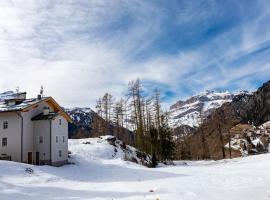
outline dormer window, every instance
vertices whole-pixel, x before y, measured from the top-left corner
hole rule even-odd
[[[6,104],[9,106],[13,106],[16,105],[16,100],[12,99],[8,100],[6,100]]]
[[[4,121],[3,124],[3,129],[8,129],[8,121]]]

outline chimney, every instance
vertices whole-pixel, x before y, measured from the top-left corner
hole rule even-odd
[[[16,93],[15,96],[16,101],[17,100],[24,101],[26,98],[26,92],[19,92],[21,93]]]
[[[43,115],[47,115],[51,112],[50,111],[49,107],[43,107]]]
[[[41,94],[38,94],[37,97],[38,100],[41,100]]]

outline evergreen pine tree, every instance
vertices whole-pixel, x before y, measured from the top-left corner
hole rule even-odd
[[[158,163],[157,164],[158,160],[157,155],[159,147],[158,134],[158,130],[153,126],[151,126],[149,131],[150,137],[151,149],[152,163],[152,167],[155,167]]]
[[[159,132],[160,150],[160,156],[162,161],[165,162],[170,161],[173,159],[174,147],[175,149],[172,135],[172,132],[168,125],[167,120],[166,121],[164,114],[161,118],[161,125],[159,128]]]

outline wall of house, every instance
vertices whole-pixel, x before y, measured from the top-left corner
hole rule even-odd
[[[40,102],[37,106],[31,109],[27,112],[22,112],[23,120],[23,162],[27,163],[28,161],[28,152],[32,152],[33,163],[37,162],[36,161],[35,158],[34,139],[34,129],[33,122],[31,119],[35,116],[43,112],[43,107],[45,107],[45,106],[50,108],[50,111],[53,111],[53,108],[49,106],[46,102]]]
[[[48,120],[39,120],[37,121],[33,121],[34,131],[34,149],[35,151],[34,153],[36,156],[36,152],[39,152],[40,164],[50,164],[50,157],[51,159],[50,150],[50,142],[51,138],[50,133],[50,121]],[[40,144],[39,141],[39,137],[42,136],[43,136],[43,143]]]
[[[52,113],[54,109],[45,102],[40,102],[38,105],[34,106],[26,112],[18,112],[18,115],[16,112],[0,113],[0,154],[5,154],[11,157],[13,161],[21,162],[22,159],[26,164],[28,161],[28,152],[32,152],[32,163],[35,164],[36,162],[36,152],[39,152],[40,161],[45,161],[48,165],[51,161],[52,164],[58,166],[66,163],[68,158],[68,123],[66,119],[62,116],[58,116],[53,120],[46,120],[32,121],[31,119],[37,115],[43,112],[43,107],[49,107]],[[2,138],[7,137],[7,147],[2,147]],[[3,122],[8,120],[8,129],[3,129]],[[43,136],[43,144],[39,144],[38,136]],[[62,152],[62,157],[59,156],[59,150],[63,151]],[[58,142],[56,142],[56,136],[58,136]],[[61,125],[58,123],[61,118]],[[23,118],[23,121],[20,116],[20,114]],[[22,126],[23,128],[23,136],[22,133]]]
[[[51,121],[52,137],[52,165],[58,166],[61,165],[66,164],[68,159],[68,123],[66,119],[63,116],[59,115],[55,118],[55,119]],[[62,155],[60,158],[59,154],[59,151],[62,151]],[[56,136],[58,136],[58,143],[56,140]],[[61,120],[61,124],[59,124],[59,120]],[[63,139],[64,136],[64,141]]]
[[[12,157],[10,158],[14,161],[20,162],[21,160],[21,118],[15,113],[17,112],[7,112],[5,113],[0,113],[0,154],[5,154]],[[2,138],[6,138],[5,137],[7,138],[7,146],[3,147],[2,146]],[[3,129],[3,123],[4,121],[8,121],[8,127],[7,129]]]

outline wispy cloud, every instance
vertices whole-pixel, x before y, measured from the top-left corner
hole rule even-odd
[[[270,72],[270,31],[268,27],[270,20],[270,7],[267,1],[249,1],[244,3],[232,1],[146,1],[136,0],[132,1],[118,0],[111,1],[101,0],[84,1],[80,0],[51,1],[39,0],[16,1],[2,0],[0,4],[0,75],[0,90],[6,90],[20,86],[22,90],[27,90],[32,97],[38,92],[40,85],[44,86],[46,94],[53,96],[65,106],[93,106],[97,98],[107,91],[118,97],[124,93],[128,80],[141,77],[149,89],[159,86],[164,93],[164,99],[167,104],[178,99],[205,89],[227,89],[233,91],[243,89],[253,89],[269,78]]]

